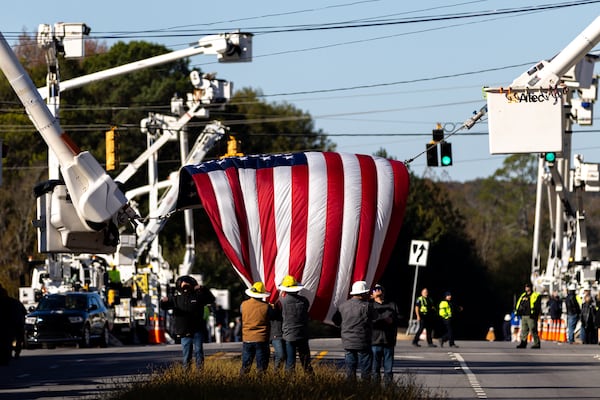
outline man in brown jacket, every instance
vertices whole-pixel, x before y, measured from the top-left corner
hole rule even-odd
[[[241,303],[242,333],[242,339],[243,343],[242,352],[242,366],[239,374],[243,375],[249,372],[255,357],[257,371],[261,373],[267,370],[270,355],[269,342],[270,319],[271,309],[265,299],[271,295],[266,290],[263,282],[255,282],[253,286],[245,291],[250,298]]]

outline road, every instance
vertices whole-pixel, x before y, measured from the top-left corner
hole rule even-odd
[[[459,348],[445,348],[412,347],[409,341],[398,341],[394,366],[397,377],[408,375],[422,385],[451,399],[600,399],[600,381],[597,376],[600,365],[600,345],[569,345],[543,341],[541,350],[516,349],[513,342],[458,341]],[[123,382],[133,375],[144,374],[180,359],[180,345],[154,345],[83,349],[64,347],[50,350],[42,349],[24,351],[21,358],[13,361],[9,367],[0,367],[0,399],[10,400],[33,399],[73,399],[96,395],[107,390],[116,382]],[[339,339],[313,339],[311,345],[315,362],[333,361],[339,365],[343,362],[343,350]],[[241,344],[237,343],[205,344],[206,357],[237,356],[241,350]]]

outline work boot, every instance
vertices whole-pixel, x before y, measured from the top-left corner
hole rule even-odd
[[[526,348],[527,344],[527,342],[525,341],[521,341],[519,345],[516,346],[516,348]]]
[[[539,343],[537,344],[533,344],[535,345],[531,346],[531,349],[540,349],[541,347]]]

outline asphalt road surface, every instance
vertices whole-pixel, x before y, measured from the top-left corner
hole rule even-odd
[[[457,341],[459,348],[412,347],[409,341],[399,341],[396,350],[394,369],[397,377],[407,376],[431,390],[453,399],[600,399],[600,345],[570,345],[543,341],[541,349],[516,349],[514,342]],[[10,400],[35,399],[67,399],[94,398],[120,382],[180,360],[180,345],[149,345],[83,349],[68,347],[49,349],[24,350],[20,359],[12,361],[8,367],[0,367],[0,399]],[[333,362],[342,366],[344,353],[339,339],[315,339],[310,342],[314,362]],[[237,357],[241,351],[241,343],[205,344],[206,357]]]

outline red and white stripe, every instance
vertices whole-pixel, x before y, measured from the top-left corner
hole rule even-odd
[[[208,214],[226,254],[248,287],[255,281],[263,281],[274,299],[277,295],[277,287],[286,274],[290,274],[305,285],[304,294],[311,303],[311,318],[329,321],[338,304],[347,299],[351,284],[357,280],[365,280],[371,285],[380,278],[386,265],[400,229],[408,194],[409,182],[407,170],[401,162],[371,156],[326,152],[309,152],[289,155],[255,156],[204,163],[197,166],[186,166],[179,179],[193,179],[199,197]],[[190,186],[180,183],[180,189]]]

